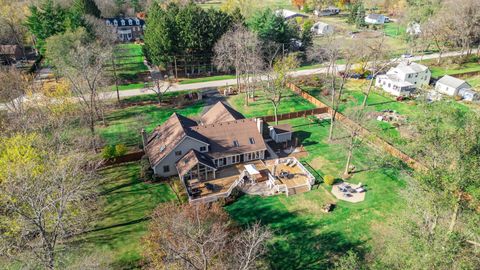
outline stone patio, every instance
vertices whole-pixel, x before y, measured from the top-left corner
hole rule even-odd
[[[349,192],[350,196],[345,196],[344,192],[340,191],[339,187],[343,185],[348,185],[352,188],[355,189],[359,187],[361,185],[356,184],[352,184],[347,182],[342,182],[340,183],[334,184],[332,187],[332,193],[337,199],[350,202],[355,203],[361,202],[365,200],[365,197],[366,191],[364,191],[360,193],[353,193]]]

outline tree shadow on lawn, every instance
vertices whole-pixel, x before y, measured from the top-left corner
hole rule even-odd
[[[243,225],[250,224],[258,219],[264,225],[269,226],[274,232],[274,238],[270,246],[270,250],[266,258],[270,264],[271,269],[326,269],[333,266],[333,258],[344,255],[349,250],[353,250],[362,257],[365,253],[363,246],[365,242],[359,241],[351,241],[342,233],[333,231],[319,232],[324,227],[328,225],[326,219],[312,219],[300,211],[291,212],[277,203],[275,203],[276,197],[264,198],[246,196],[228,207],[227,210],[233,218]]]

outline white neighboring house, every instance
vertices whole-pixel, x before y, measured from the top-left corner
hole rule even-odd
[[[385,91],[395,96],[407,96],[413,93],[417,87],[420,87],[424,85],[428,85],[431,77],[431,73],[427,66],[411,62],[413,63],[402,62],[395,67],[390,69],[386,74],[377,76],[375,86],[380,87]]]
[[[480,94],[472,90],[470,85],[465,81],[448,75],[445,75],[435,83],[435,90],[440,93],[451,96],[459,96],[468,101],[476,101],[480,99]]]
[[[388,18],[387,17],[381,14],[370,14],[365,17],[365,22],[369,24],[385,24],[383,23],[388,22],[386,18]]]
[[[330,25],[322,22],[317,22],[312,26],[311,31],[313,33],[316,35],[328,35],[333,34],[334,30],[333,26]]]
[[[281,10],[276,10],[275,13],[278,16],[280,16],[288,20],[296,18],[308,18],[308,16],[304,14],[299,13],[292,11],[284,9],[279,9]]]

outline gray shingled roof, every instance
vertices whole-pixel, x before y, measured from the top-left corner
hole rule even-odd
[[[447,75],[445,75],[440,79],[436,82],[450,87],[457,88],[463,84],[467,82],[466,81]]]

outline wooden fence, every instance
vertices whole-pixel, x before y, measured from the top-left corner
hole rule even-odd
[[[104,167],[113,165],[118,164],[129,162],[137,161],[141,159],[145,153],[143,152],[145,151],[136,151],[138,152],[134,152],[128,153],[122,156],[110,159],[107,159],[103,161],[100,167]]]
[[[353,121],[341,113],[337,112],[335,118],[335,120],[340,122],[349,128],[358,130],[362,137],[368,137],[371,144],[372,145],[383,150],[387,152],[391,155],[402,160],[404,162],[411,168],[417,170],[426,170],[425,166],[416,160],[406,154],[402,151],[395,147],[391,144],[357,123]],[[331,115],[333,109],[326,104],[322,102],[305,91],[299,87],[292,83],[289,83],[289,88],[294,92],[298,94],[317,106],[322,109],[326,109]]]
[[[317,108],[305,110],[287,113],[278,115],[278,121],[287,120],[297,118],[305,117],[315,115],[317,114],[328,113],[328,108],[326,107],[321,107]],[[266,122],[273,122],[275,121],[275,117],[274,115],[270,115],[268,116],[263,116],[259,118],[261,118]]]

